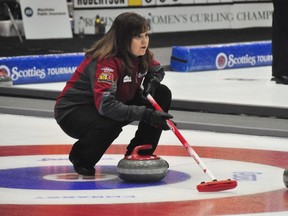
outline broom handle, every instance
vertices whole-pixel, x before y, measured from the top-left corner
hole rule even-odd
[[[172,131],[177,137],[186,149],[188,152],[200,167],[204,173],[208,175],[208,177],[212,180],[216,180],[216,178],[214,176],[206,166],[198,155],[185,139],[172,121],[168,119],[167,121],[166,119],[167,124]],[[156,110],[160,111],[164,111],[162,109],[150,94],[149,95],[148,93],[147,98]]]

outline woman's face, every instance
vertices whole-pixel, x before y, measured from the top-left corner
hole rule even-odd
[[[145,55],[147,49],[149,44],[149,37],[148,32],[144,32],[136,36],[135,35],[132,39],[131,44],[130,50],[131,48],[131,53],[136,56],[141,56]]]

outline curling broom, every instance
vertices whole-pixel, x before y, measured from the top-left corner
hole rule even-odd
[[[210,192],[228,190],[232,189],[236,187],[237,187],[237,181],[229,179],[225,180],[218,181],[202,161],[200,157],[198,155],[188,143],[185,139],[181,134],[175,125],[170,119],[166,120],[169,127],[177,137],[186,149],[188,152],[200,167],[202,170],[212,181],[208,182],[202,182],[198,185],[197,186],[197,190],[200,192]],[[150,94],[149,95],[148,93],[147,98],[156,110],[160,111],[164,111],[162,109]]]

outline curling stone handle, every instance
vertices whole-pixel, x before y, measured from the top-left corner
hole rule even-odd
[[[136,146],[132,151],[130,155],[125,156],[125,159],[130,160],[157,160],[160,158],[156,155],[139,155],[139,151],[142,150],[148,150],[153,148],[153,146],[148,144],[149,145],[144,145]]]
[[[135,157],[139,156],[138,152],[140,151],[138,150],[148,150],[153,148],[152,145],[139,145],[141,146],[136,146],[133,150],[131,154],[131,156]]]

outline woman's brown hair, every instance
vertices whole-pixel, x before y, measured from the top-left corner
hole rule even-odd
[[[133,58],[130,50],[132,38],[139,35],[144,32],[148,32],[150,30],[150,26],[146,19],[140,15],[132,12],[126,12],[117,16],[108,32],[100,39],[89,49],[85,51],[85,56],[91,56],[94,58],[102,58],[100,59],[109,58],[116,56],[120,57],[124,68],[127,74],[131,76],[133,69],[132,58]],[[144,56],[140,57],[140,66],[143,70],[147,70],[149,62],[153,57],[148,47]]]

